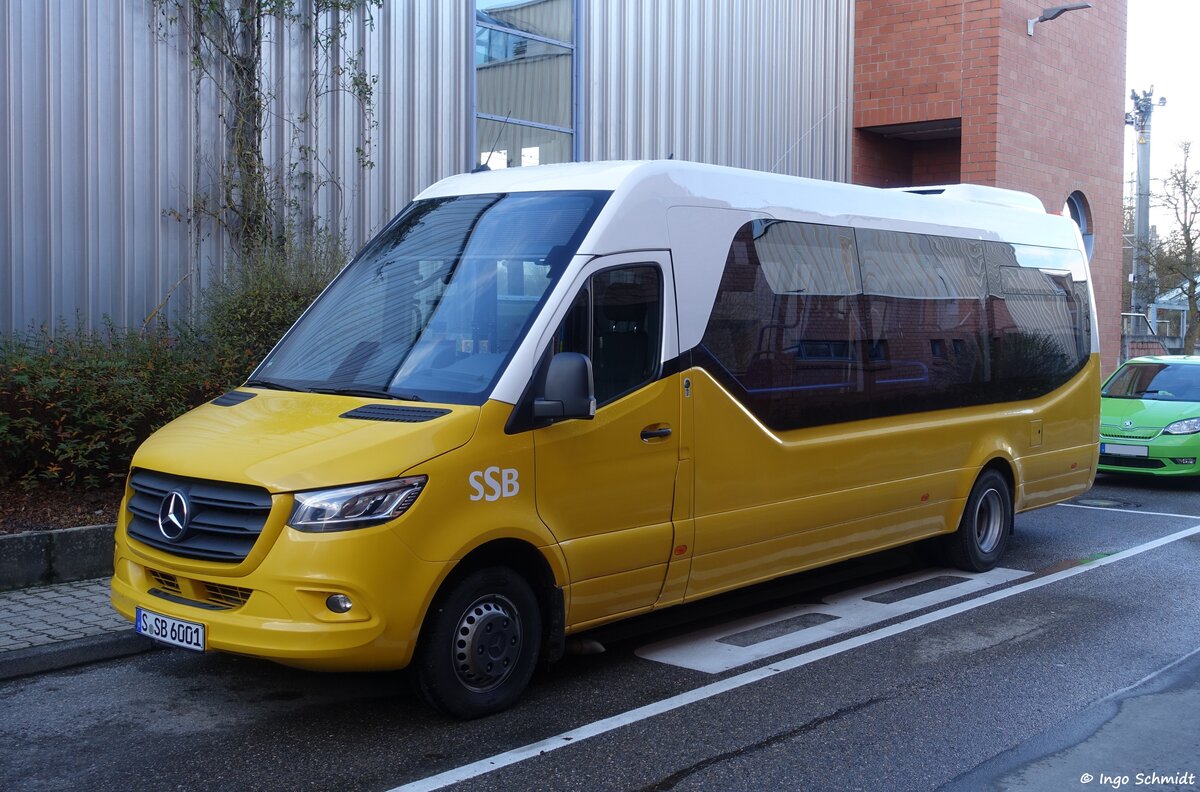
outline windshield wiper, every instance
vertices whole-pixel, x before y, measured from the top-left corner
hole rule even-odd
[[[310,392],[323,394],[357,396],[369,398],[384,398],[393,400],[424,401],[420,396],[406,394],[397,394],[381,389],[359,388],[345,388],[314,387],[306,389]]]
[[[252,379],[243,383],[242,387],[250,387],[274,390],[287,391],[295,392],[299,389],[290,387],[277,382],[263,379]]]

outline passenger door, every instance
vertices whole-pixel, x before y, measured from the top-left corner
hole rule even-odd
[[[572,581],[568,624],[580,625],[653,605],[661,591],[673,543],[672,508],[679,451],[680,375],[664,373],[664,363],[677,357],[677,327],[670,260],[666,253],[642,253],[603,258],[592,263],[579,281],[570,308],[551,339],[548,354],[579,351],[592,360],[597,407],[593,420],[564,420],[534,431],[537,507],[541,517],[561,543]]]

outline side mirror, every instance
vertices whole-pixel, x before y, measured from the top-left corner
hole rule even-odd
[[[596,407],[591,360],[584,354],[570,352],[562,352],[554,356],[550,361],[546,377],[544,395],[533,402],[533,415],[538,418],[563,419],[577,418],[588,419],[594,418]]]

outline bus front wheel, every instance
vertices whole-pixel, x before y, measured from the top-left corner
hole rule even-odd
[[[418,694],[429,704],[454,717],[470,719],[500,711],[512,705],[528,685],[537,662],[541,633],[541,615],[535,594],[523,577],[510,568],[498,566],[472,571],[439,594],[426,620],[412,669]]]
[[[980,475],[970,493],[957,531],[945,538],[948,559],[954,567],[968,571],[983,572],[994,568],[1003,554],[1012,531],[1013,521],[1013,500],[1011,487],[1004,475],[994,469],[987,469]]]

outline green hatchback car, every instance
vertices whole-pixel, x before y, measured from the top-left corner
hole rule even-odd
[[[1131,359],[1121,366],[1103,385],[1101,395],[1100,451],[1098,468],[1099,472],[1149,474],[1164,476],[1200,475],[1200,370],[1200,356],[1150,356]]]

